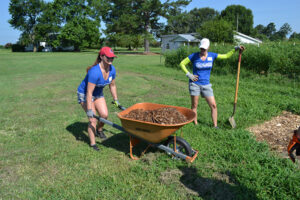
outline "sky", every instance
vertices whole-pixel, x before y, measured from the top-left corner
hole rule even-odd
[[[293,32],[300,33],[300,0],[290,0],[286,1],[278,0],[193,0],[184,10],[188,11],[194,8],[202,8],[207,7],[212,8],[220,12],[230,5],[241,5],[251,10],[254,18],[254,27],[259,24],[266,26],[272,22],[276,25],[276,30],[279,30],[284,23],[288,23],[291,27]],[[8,22],[11,17],[8,10],[10,0],[0,0],[0,45],[4,45],[7,43],[15,43],[17,42],[21,32],[17,30],[12,28]]]

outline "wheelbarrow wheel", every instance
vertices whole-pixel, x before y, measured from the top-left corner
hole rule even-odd
[[[189,143],[183,139],[184,138],[178,137],[176,136],[176,150],[179,152],[184,154],[188,156],[193,156],[193,151]],[[166,143],[166,146],[174,150],[174,139],[175,137],[173,136],[169,136],[169,137]]]

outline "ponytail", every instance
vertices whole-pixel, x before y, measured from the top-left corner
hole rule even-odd
[[[98,56],[96,60],[93,65],[89,66],[86,68],[86,69],[87,74],[89,70],[94,66],[100,63],[101,61],[100,54],[98,54]]]

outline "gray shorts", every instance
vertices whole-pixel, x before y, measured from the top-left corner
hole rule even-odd
[[[86,94],[81,93],[77,92],[78,102],[80,105],[82,102],[86,102]],[[92,101],[93,101],[98,98],[104,97],[103,92],[99,95],[97,96],[92,96]]]
[[[212,86],[212,84],[204,85],[198,85],[192,82],[190,82],[189,85],[189,91],[191,96],[200,96],[201,93],[201,96],[205,98],[205,97],[209,97],[214,96]]]

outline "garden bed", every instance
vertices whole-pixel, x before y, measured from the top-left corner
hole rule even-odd
[[[286,155],[287,157],[287,147],[292,136],[294,132],[300,125],[300,116],[298,115],[292,114],[291,112],[283,111],[281,115],[275,117],[270,120],[258,125],[248,128],[249,131],[253,133],[258,141],[263,141],[267,142],[271,150],[275,151],[282,155]]]

